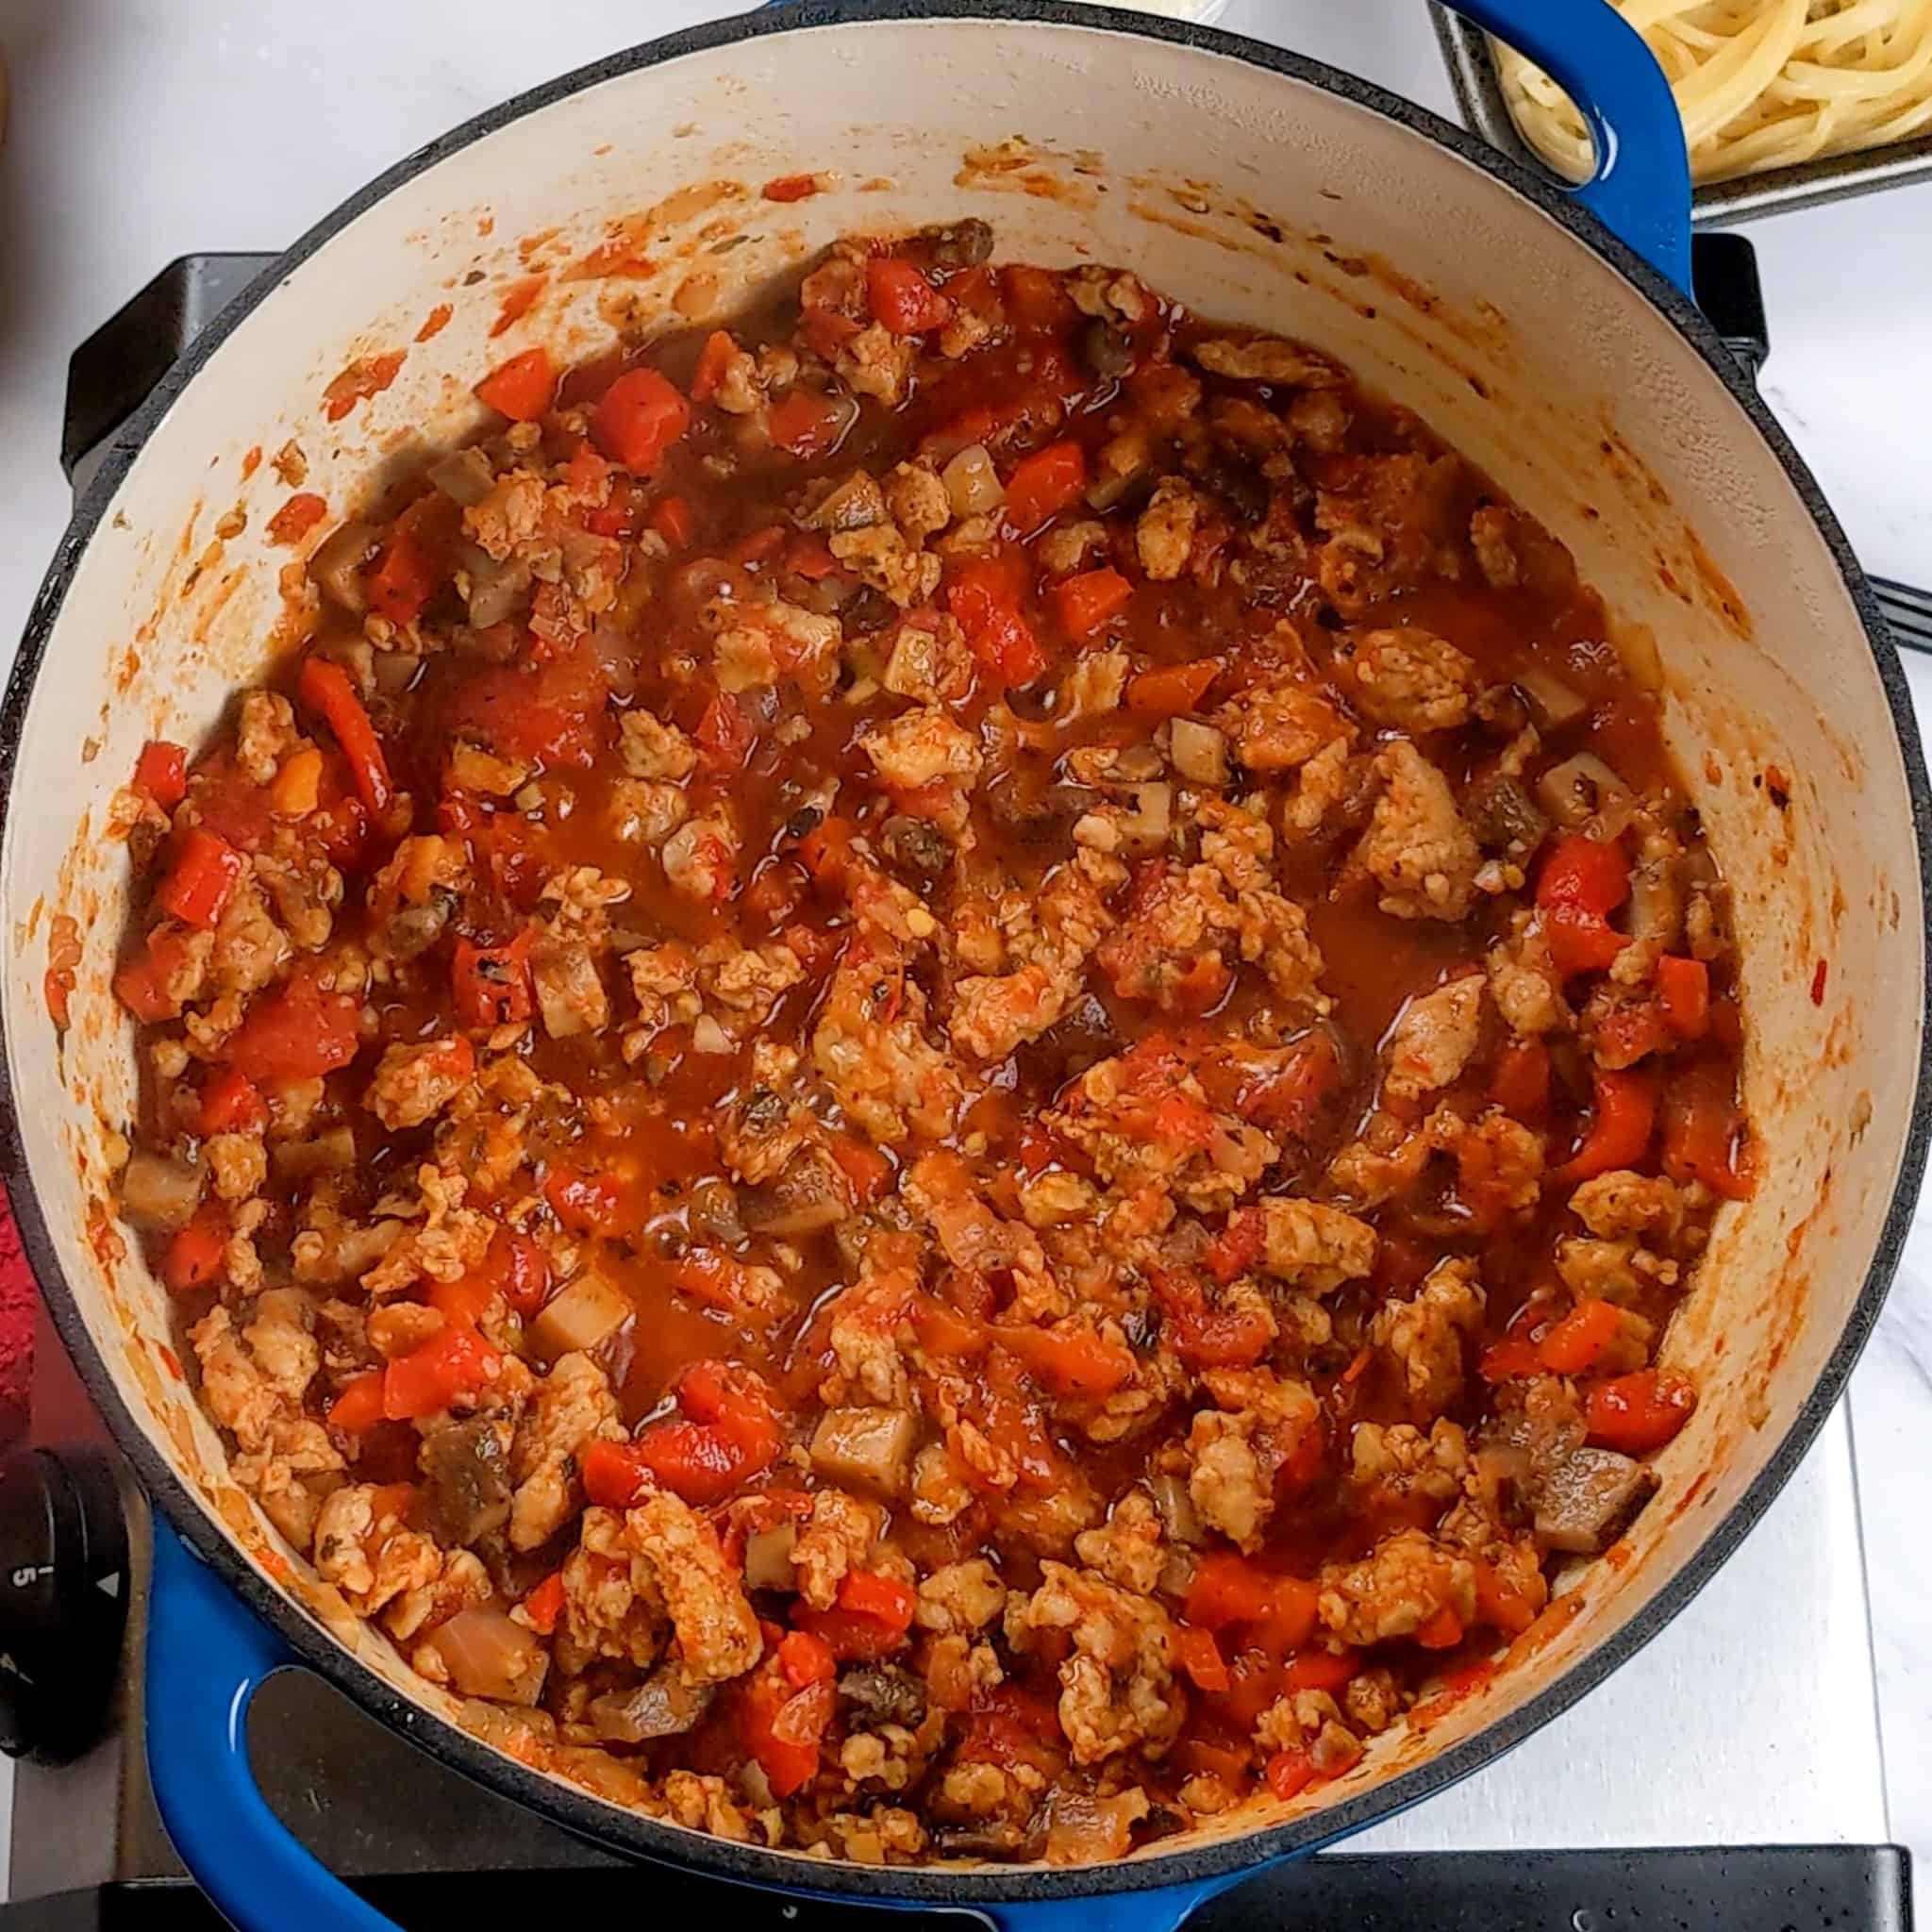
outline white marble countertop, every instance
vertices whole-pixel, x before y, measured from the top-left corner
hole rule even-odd
[[[537,11],[501,0],[339,0],[319,8],[277,0],[0,0],[0,39],[13,69],[13,123],[0,167],[0,658],[3,663],[69,511],[58,458],[64,369],[72,348],[157,270],[184,251],[275,249],[389,162],[466,116],[560,71],[725,8],[714,0],[552,0]],[[1923,433],[1932,419],[1932,184],[1755,225],[1774,345],[1765,392],[1829,495],[1869,569],[1932,586],[1932,473]],[[1932,1211],[1923,1216],[1876,1339],[1856,1375],[1853,1400],[1894,1837],[1932,1856],[1932,1568],[1923,1446],[1932,1433]],[[1449,90],[1420,0],[1233,0],[1223,25],[1293,45],[1447,110]],[[1907,662],[1924,722],[1932,725],[1932,659]]]

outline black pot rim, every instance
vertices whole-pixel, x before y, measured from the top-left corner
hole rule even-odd
[[[63,1277],[33,1185],[11,1092],[10,1062],[0,1056],[1,1168],[29,1261],[59,1335],[141,1480],[186,1541],[310,1669],[447,1766],[616,1851],[769,1889],[927,1906],[1042,1902],[1171,1888],[1213,1889],[1279,1857],[1310,1851],[1405,1809],[1491,1762],[1574,1705],[1662,1629],[1690,1602],[1757,1523],[1819,1433],[1870,1333],[1901,1255],[1927,1156],[1930,1055],[1924,1010],[1917,1097],[1889,1208],[1863,1287],[1816,1385],[1758,1475],[1677,1573],[1629,1622],[1533,1697],[1460,1743],[1354,1799],[1291,1822],[1180,1852],[1094,1868],[959,1869],[829,1864],[704,1835],[625,1810],[525,1767],[400,1694],[273,1587],[216,1524],[208,1507],[158,1451],[122,1400]],[[1922,890],[1932,887],[1932,795],[1906,680],[1866,581],[1814,479],[1714,330],[1681,291],[1547,181],[1434,113],[1325,64],[1210,27],[1064,0],[807,0],[683,30],[566,74],[480,114],[390,167],[324,218],[238,296],[192,344],[131,420],[76,508],[31,608],[0,715],[0,799],[9,798],[31,694],[77,561],[142,446],[214,351],[291,270],[396,188],[488,134],[596,84],[679,58],[788,32],[914,21],[977,20],[1067,26],[1198,48],[1338,95],[1454,154],[1537,208],[1638,290],[1694,346],[1780,463],[1834,558],[1866,633],[1895,726],[1917,837]]]

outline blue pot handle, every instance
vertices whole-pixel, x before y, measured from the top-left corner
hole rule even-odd
[[[1448,6],[1538,64],[1564,89],[1585,118],[1595,144],[1597,172],[1576,191],[1577,198],[1615,234],[1687,293],[1690,293],[1690,180],[1683,125],[1668,80],[1641,37],[1606,0],[1445,0]]]
[[[991,1922],[998,1932],[1176,1932],[1199,1906],[1232,1885],[1252,1877],[1263,1867],[1254,1867],[1209,1881],[1133,1892],[1116,1892],[1083,1898],[1033,1903],[978,1905],[971,1909]]]
[[[161,1820],[190,1874],[237,1932],[399,1932],[397,1927],[326,1870],[276,1818],[256,1786],[248,1757],[246,1720],[251,1698],[270,1675],[297,1662],[292,1654],[213,1573],[192,1555],[157,1513],[146,1657],[146,1740],[149,1773]]]
[[[268,1807],[253,1778],[245,1724],[252,1696],[275,1672],[299,1665],[293,1654],[156,1515],[146,1660],[146,1738],[150,1780],[166,1831],[191,1875],[237,1932],[399,1932],[396,1926],[336,1877],[302,1845]],[[1199,1903],[1250,1872],[1202,1883],[1093,1898],[976,1907],[1001,1932],[1174,1932]]]

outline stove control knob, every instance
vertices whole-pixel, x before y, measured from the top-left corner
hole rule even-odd
[[[0,1464],[0,1751],[56,1763],[68,1761],[89,1748],[102,1730],[119,1672],[130,1579],[126,1516],[113,1460],[97,1447],[21,1450]]]

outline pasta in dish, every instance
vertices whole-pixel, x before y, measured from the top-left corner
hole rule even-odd
[[[1932,127],[1932,0],[1617,0],[1619,10],[1642,36],[1670,78],[1685,125],[1693,181],[1712,182],[1894,142]],[[1509,48],[1496,48],[1505,95],[1519,130],[1541,157],[1569,178],[1582,179],[1591,171],[1591,146],[1584,120],[1567,95],[1546,74]]]

